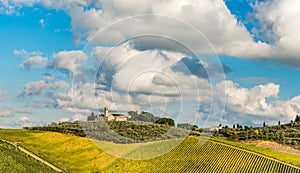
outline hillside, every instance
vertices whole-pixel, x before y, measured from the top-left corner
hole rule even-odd
[[[0,173],[17,172],[21,173],[26,172],[33,172],[48,173],[57,172],[42,164],[38,161],[17,150],[14,146],[8,144],[1,141],[0,142]]]
[[[213,139],[206,142],[204,138],[195,137],[191,136],[185,139],[182,143],[163,155],[158,157],[146,160],[129,160],[113,156],[99,149],[92,141],[87,138],[74,136],[51,132],[45,132],[22,130],[0,130],[0,138],[7,139],[13,141],[20,141],[21,145],[50,162],[68,172],[100,172],[102,171],[109,172],[181,172],[196,171],[209,172],[239,172],[243,171],[248,172],[276,172],[280,171],[291,172],[300,172],[298,168],[286,164],[286,162],[300,167],[300,156],[278,152],[273,150],[262,148],[258,148],[254,146],[218,139]],[[106,143],[110,145],[120,145],[125,148],[132,144],[112,144]],[[99,140],[98,146],[105,144]],[[156,142],[150,142],[149,145],[151,145]]]
[[[74,122],[67,122],[53,123],[49,125],[45,126],[29,127],[25,127],[25,129],[34,130],[49,131],[58,132],[66,134],[72,134],[78,136],[84,137],[86,136],[93,139],[107,141],[112,141],[116,143],[126,143],[145,142],[161,140],[168,139],[172,139],[180,137],[186,137],[190,132],[189,130],[178,128],[164,124],[160,124],[148,122],[140,121],[83,121],[81,122],[78,121]]]
[[[219,134],[219,135],[227,137],[228,139],[241,141],[256,140],[260,140],[269,141],[288,146],[298,149],[300,149],[300,122],[294,121],[296,122],[290,121],[292,122],[284,124],[280,124],[273,126],[269,126],[265,125],[262,127],[252,127],[244,126],[244,127],[237,125],[237,128],[224,128],[219,131],[217,135]]]

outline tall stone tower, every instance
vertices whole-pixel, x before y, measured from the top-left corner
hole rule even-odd
[[[104,107],[104,117],[108,117],[109,116],[108,112],[108,108],[106,107]]]

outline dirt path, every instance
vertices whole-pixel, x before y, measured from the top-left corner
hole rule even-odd
[[[275,142],[259,140],[254,140],[256,141],[248,140],[250,141],[245,141],[244,143],[253,145],[258,147],[267,148],[268,148],[279,151],[291,154],[300,155],[300,150],[295,149],[291,147],[279,144]]]
[[[58,172],[62,172],[64,171],[59,168],[55,166],[43,159],[34,154],[26,149],[20,146],[19,146],[17,142],[12,142],[7,140],[1,139],[0,140],[1,141],[7,143],[11,145],[12,145],[20,150],[20,151],[25,153],[31,157],[39,161],[45,165]]]

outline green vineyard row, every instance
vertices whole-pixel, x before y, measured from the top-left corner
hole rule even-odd
[[[140,170],[152,172],[201,172],[205,173],[210,172],[215,172],[219,173],[224,172],[233,172],[258,173],[263,172],[274,173],[283,172],[300,173],[300,169],[294,166],[260,154],[235,147],[215,141],[210,140],[203,144],[199,142],[199,138],[189,137],[182,143],[167,153],[159,157],[145,161],[140,162],[141,167],[136,166],[135,170]],[[117,163],[106,171],[110,172],[121,171],[117,169],[120,163]],[[133,171],[132,167],[128,167],[128,172]]]

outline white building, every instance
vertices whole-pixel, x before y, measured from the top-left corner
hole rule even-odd
[[[210,132],[211,131],[217,131],[223,128],[221,127],[223,126],[213,126],[208,128]]]

